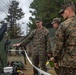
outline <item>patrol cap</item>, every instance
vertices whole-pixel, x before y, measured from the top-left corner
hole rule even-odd
[[[61,18],[54,18],[51,24],[58,23],[60,23],[61,22]]]
[[[61,11],[60,9],[59,14],[63,13],[66,8],[70,6],[74,6],[75,7],[74,3],[72,2],[66,2],[62,4],[61,7]]]
[[[41,17],[37,17],[35,20],[35,22],[41,22],[42,20],[42,18]]]

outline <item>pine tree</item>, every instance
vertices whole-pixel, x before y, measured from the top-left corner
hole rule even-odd
[[[15,0],[11,1],[11,2],[9,6],[8,13],[10,15],[6,15],[8,16],[4,19],[9,23],[8,35],[9,33],[10,38],[14,38],[18,37],[21,32],[20,29],[21,31],[19,24],[18,26],[17,21],[21,19],[22,17],[23,19],[24,14],[25,13],[23,13],[21,8],[19,8],[19,2],[18,2]]]

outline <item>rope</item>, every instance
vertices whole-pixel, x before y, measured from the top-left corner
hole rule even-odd
[[[33,64],[27,54],[25,50],[8,50],[11,51],[24,51],[27,58],[29,62],[32,66],[33,67],[41,74],[46,75],[53,75],[51,74],[50,74],[38,68],[34,65]]]

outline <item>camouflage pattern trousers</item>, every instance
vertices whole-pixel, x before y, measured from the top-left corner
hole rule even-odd
[[[61,71],[60,72],[60,68],[56,68],[54,69],[57,75],[59,75]]]
[[[43,71],[47,71],[46,68],[46,64],[47,58],[46,54],[42,53],[44,54],[32,54],[32,62],[37,68],[39,65],[40,69],[42,69]],[[34,74],[32,75],[38,75],[38,71],[34,68],[33,69]]]
[[[57,75],[76,75],[76,68],[71,68],[63,67],[59,67],[59,69],[56,69],[56,71]],[[57,71],[58,71],[58,72],[57,73]]]

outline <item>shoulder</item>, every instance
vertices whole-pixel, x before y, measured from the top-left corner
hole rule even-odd
[[[65,27],[65,28],[68,27],[68,26],[73,24],[76,23],[76,16],[71,18],[70,18],[61,23],[60,26]]]
[[[47,28],[43,27],[44,31],[44,32],[49,33],[49,30]]]
[[[30,31],[28,35],[32,36],[36,33],[36,29],[35,29],[31,31]]]
[[[31,33],[35,33],[36,31],[36,29],[35,29],[31,31]]]
[[[62,27],[67,27],[69,25],[70,21],[69,19],[67,20],[66,20],[59,25]]]

